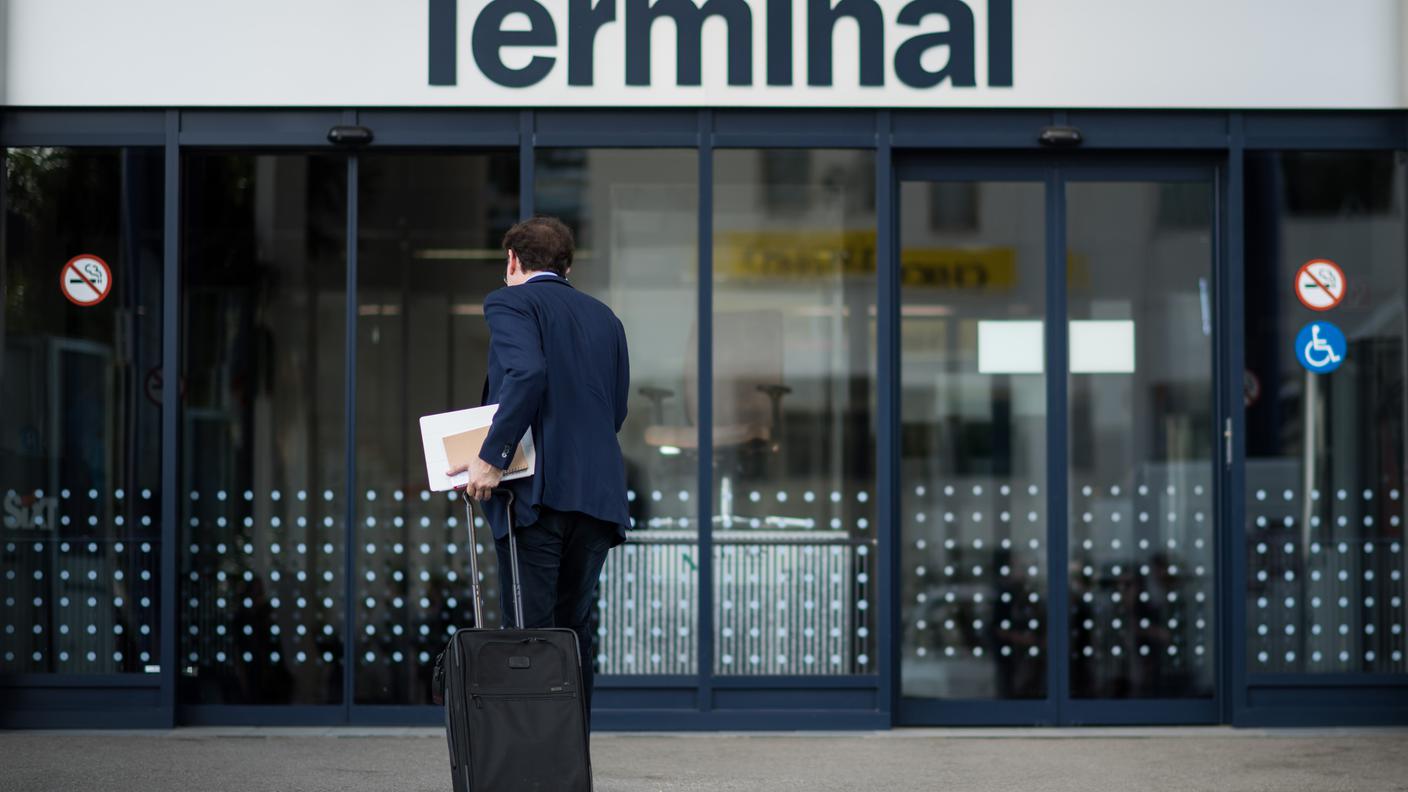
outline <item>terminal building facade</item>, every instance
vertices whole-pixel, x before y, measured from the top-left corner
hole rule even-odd
[[[1408,280],[1408,21],[1392,0],[1325,7],[988,0],[452,0],[207,4],[154,0],[144,10],[89,0],[0,1],[0,290],[0,726],[435,724],[430,667],[451,631],[471,623],[467,555],[492,546],[451,497],[428,491],[417,416],[478,404],[488,342],[481,302],[502,280],[504,230],[534,213],[561,216],[578,234],[573,285],[609,303],[627,326],[633,374],[630,416],[621,434],[631,494],[632,539],[607,561],[596,611],[599,729],[884,728],[907,725],[1160,724],[1304,725],[1402,723],[1407,716]],[[491,556],[485,564],[493,624],[499,610]]]

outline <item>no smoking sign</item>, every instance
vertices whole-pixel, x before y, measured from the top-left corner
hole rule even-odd
[[[1343,271],[1335,262],[1324,259],[1316,259],[1308,262],[1301,267],[1297,274],[1295,287],[1297,296],[1304,306],[1314,311],[1327,311],[1339,305],[1347,293],[1347,282]]]
[[[60,278],[63,294],[71,302],[81,307],[90,307],[101,303],[109,294],[112,284],[111,270],[107,263],[97,256],[85,254],[72,258],[62,269]]]

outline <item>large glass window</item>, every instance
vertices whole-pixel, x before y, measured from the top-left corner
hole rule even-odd
[[[1068,546],[1070,695],[1074,698],[1195,698],[1214,695],[1214,540],[1213,477],[1215,473],[1212,314],[1212,182],[1200,181],[1070,182],[1067,187],[1069,354]]]
[[[626,327],[631,363],[631,393],[628,418],[619,436],[626,461],[633,527],[630,544],[611,552],[603,569],[599,601],[597,672],[607,674],[691,674],[697,671],[698,576],[697,571],[698,370],[697,366],[698,154],[692,150],[613,150],[551,149],[537,152],[535,206],[539,213],[559,216],[576,231],[578,247],[572,278],[574,285],[610,305]]]
[[[418,426],[418,416],[480,405],[485,381],[489,335],[482,308],[484,296],[502,285],[505,258],[499,243],[519,212],[518,162],[514,151],[467,154],[399,154],[362,157],[359,175],[356,491],[353,552],[357,554],[356,641],[356,703],[428,704],[433,661],[455,629],[473,624],[467,553],[479,552],[487,623],[499,624],[497,562],[488,528],[481,525],[472,543],[462,501],[452,493],[429,493]]]
[[[904,182],[901,192],[901,482],[902,524],[901,571],[902,689],[905,696],[941,698],[1044,698],[1047,688],[1046,477],[1047,429],[1043,334],[1045,307],[1045,185],[1042,181],[984,182]]]
[[[712,429],[713,464],[715,673],[723,674],[876,674],[875,646],[875,362],[876,228],[874,154],[867,150],[722,150],[715,153]]]
[[[1250,672],[1397,673],[1405,672],[1405,529],[1402,521],[1405,480],[1405,305],[1408,300],[1408,210],[1405,204],[1405,154],[1389,152],[1320,153],[1270,152],[1249,155],[1247,173],[1246,326],[1246,446],[1247,666]],[[1302,266],[1316,259],[1334,261],[1348,283],[1338,307],[1314,312],[1296,295]],[[1316,322],[1337,326],[1346,340],[1337,370],[1321,374],[1303,368],[1301,332]]]
[[[345,409],[346,289],[345,277],[346,161],[338,156],[203,153],[188,155],[183,162],[181,454],[180,634],[181,701],[188,704],[328,704],[342,701],[346,495]]]
[[[159,671],[160,465],[163,167],[160,149],[5,148],[0,193],[0,355],[0,596],[0,673],[53,673],[78,674]]]

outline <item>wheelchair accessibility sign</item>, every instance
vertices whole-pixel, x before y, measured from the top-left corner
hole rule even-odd
[[[1296,353],[1300,364],[1310,372],[1318,374],[1327,374],[1337,369],[1343,363],[1347,349],[1346,339],[1338,327],[1328,322],[1313,322],[1302,329],[1296,339]]]

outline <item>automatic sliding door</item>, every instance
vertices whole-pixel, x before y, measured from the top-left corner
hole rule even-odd
[[[631,386],[627,419],[619,435],[624,456],[633,529],[629,543],[607,555],[598,595],[596,662],[598,708],[619,707],[630,677],[692,676],[699,671],[698,462],[696,333],[699,189],[697,151],[686,149],[539,149],[536,153],[534,195],[535,211],[562,218],[576,233],[577,249],[572,278],[575,287],[609,304],[625,326],[630,356]]]
[[[1219,472],[1214,366],[1214,195],[1211,169],[1051,167],[1028,169],[915,167],[900,191],[901,356],[899,649],[902,723],[1211,722],[1215,719],[1215,480]],[[1049,276],[1064,274],[1065,304],[1047,302]],[[1050,353],[1065,348],[1068,366],[1053,383]],[[1047,503],[1067,504],[1048,514]]]
[[[454,494],[428,492],[417,424],[418,416],[479,405],[486,373],[488,336],[482,305],[489,292],[501,287],[506,257],[499,244],[519,213],[519,173],[516,152],[369,154],[361,157],[359,174],[356,485],[353,495],[357,508],[349,551],[356,555],[356,596],[353,604],[355,706],[429,704],[433,661],[455,629],[473,624],[467,554],[479,552],[487,623],[498,624],[497,567],[489,530],[481,525],[472,543],[462,504]]]
[[[180,703],[187,705],[337,705],[342,703],[345,533],[345,286],[346,158],[330,154],[189,153],[183,161],[181,435],[179,624]]]
[[[902,183],[900,235],[901,299],[901,519],[900,638],[903,717],[938,722],[979,722],[990,717],[1031,722],[1049,719],[1047,601],[1047,418],[1043,347],[1046,283],[1046,183],[1039,171],[1025,180],[956,179]],[[1020,707],[994,707],[992,700],[1021,700]]]
[[[1208,703],[1202,716],[1187,707],[1125,708],[1125,716],[1082,715],[1078,706],[1066,718],[1162,720],[1196,718],[1214,722],[1214,478],[1218,471],[1213,363],[1213,189],[1209,172],[1182,179],[1066,182],[1067,311],[1069,320],[1068,453],[1069,697],[1074,700],[1200,699]]]

